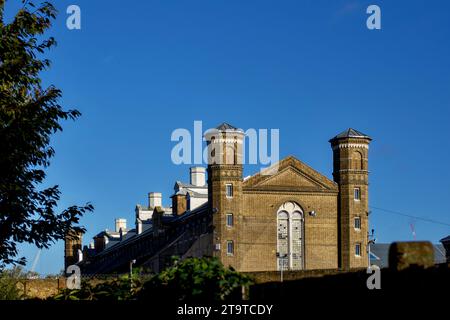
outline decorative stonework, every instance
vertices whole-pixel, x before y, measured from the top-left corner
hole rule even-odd
[[[243,145],[243,140],[236,138],[219,138],[211,140],[212,145],[213,144],[233,144],[235,143]]]
[[[343,144],[339,144],[332,147],[333,151],[337,149],[352,148],[356,148],[369,149],[369,145],[366,143],[341,143]]]

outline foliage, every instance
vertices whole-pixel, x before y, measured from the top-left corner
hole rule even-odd
[[[106,281],[102,281],[98,284],[94,284],[94,279],[82,281],[81,288],[77,290],[63,289],[59,294],[52,298],[54,300],[113,300],[130,300],[135,299],[136,295],[141,289],[146,278],[146,277],[134,271],[132,277],[128,275],[124,275],[112,280]]]
[[[0,300],[18,300],[23,297],[23,293],[20,289],[20,281],[26,278],[28,276],[22,270],[22,268],[16,266],[9,270],[5,270],[0,273]]]
[[[51,299],[58,300],[128,300],[175,301],[187,300],[206,301],[216,301],[234,298],[240,299],[241,287],[251,285],[249,278],[231,269],[225,269],[217,258],[190,258],[183,261],[175,259],[173,266],[166,269],[159,274],[152,276],[147,282],[142,275],[135,273],[131,279],[127,276],[123,276],[115,280],[102,282],[94,286],[91,281],[84,281],[79,290],[63,290],[56,296]]]
[[[144,284],[143,288],[139,294],[139,299],[159,299],[169,301],[193,300],[200,301],[217,301],[239,297],[242,286],[247,286],[251,284],[250,278],[237,272],[231,268],[225,268],[217,258],[206,257],[204,258],[192,258],[181,261],[176,259],[174,265],[166,269]]]
[[[78,118],[81,114],[76,110],[64,110],[58,103],[62,91],[52,86],[42,87],[40,73],[50,67],[50,60],[40,57],[57,43],[53,37],[45,38],[44,33],[49,28],[56,15],[56,10],[48,1],[35,6],[32,0],[22,1],[23,5],[9,24],[5,24],[3,16],[5,0],[0,0],[0,270],[7,264],[25,264],[25,258],[18,259],[16,243],[34,243],[38,248],[48,248],[51,243],[64,238],[65,234],[72,230],[77,232],[84,231],[81,227],[75,226],[84,213],[93,210],[92,205],[72,206],[59,213],[54,213],[60,196],[59,186],[43,189],[39,189],[46,176],[45,170],[54,154],[54,150],[50,145],[50,139],[53,134],[62,130],[61,120]]]

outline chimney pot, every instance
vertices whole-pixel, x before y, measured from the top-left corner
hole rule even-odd
[[[126,219],[120,218],[119,219],[115,219],[115,232],[120,232],[120,230],[121,228],[124,232],[126,228]]]
[[[162,206],[162,194],[157,192],[150,192],[149,195],[149,206],[150,208],[154,208],[158,206]]]
[[[195,186],[199,186],[201,187],[205,186],[206,182],[205,175],[206,169],[203,167],[191,167],[190,170],[190,184]]]

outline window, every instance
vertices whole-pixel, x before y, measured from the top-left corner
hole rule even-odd
[[[354,222],[354,227],[356,230],[360,230],[361,228],[361,218],[359,217],[355,217]]]
[[[233,227],[234,223],[234,218],[232,213],[228,213],[227,215],[226,213],[226,226],[229,227]]]
[[[227,255],[234,255],[234,242],[230,240],[228,241],[227,242]]]
[[[355,256],[360,257],[361,255],[361,244],[359,243],[358,242],[355,246]]]
[[[361,153],[357,151],[355,151],[352,156],[352,169],[359,170],[363,170],[363,157]]]
[[[354,191],[354,200],[357,201],[361,200],[361,192],[360,188],[355,188]]]
[[[232,198],[233,196],[233,185],[231,184],[226,184],[226,197],[228,198]]]
[[[304,265],[303,246],[303,232],[304,226],[303,211],[297,203],[293,202],[286,202],[278,209],[277,216],[277,260],[278,270],[302,270]]]

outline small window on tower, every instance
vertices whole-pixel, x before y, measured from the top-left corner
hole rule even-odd
[[[361,255],[361,243],[357,243],[355,246],[355,256],[360,257]]]
[[[234,242],[232,240],[228,240],[230,241],[227,241],[227,255],[231,255],[230,256],[234,255]]]
[[[232,198],[233,196],[233,185],[231,184],[226,184],[226,197],[228,198]]]
[[[359,217],[355,217],[354,222],[354,227],[356,230],[360,230],[361,228],[361,218]]]
[[[357,201],[361,200],[361,189],[359,188],[355,188],[354,191],[354,200]]]
[[[228,213],[227,215],[226,213],[226,223],[227,227],[233,227],[234,223],[233,213],[232,215],[232,213]]]

